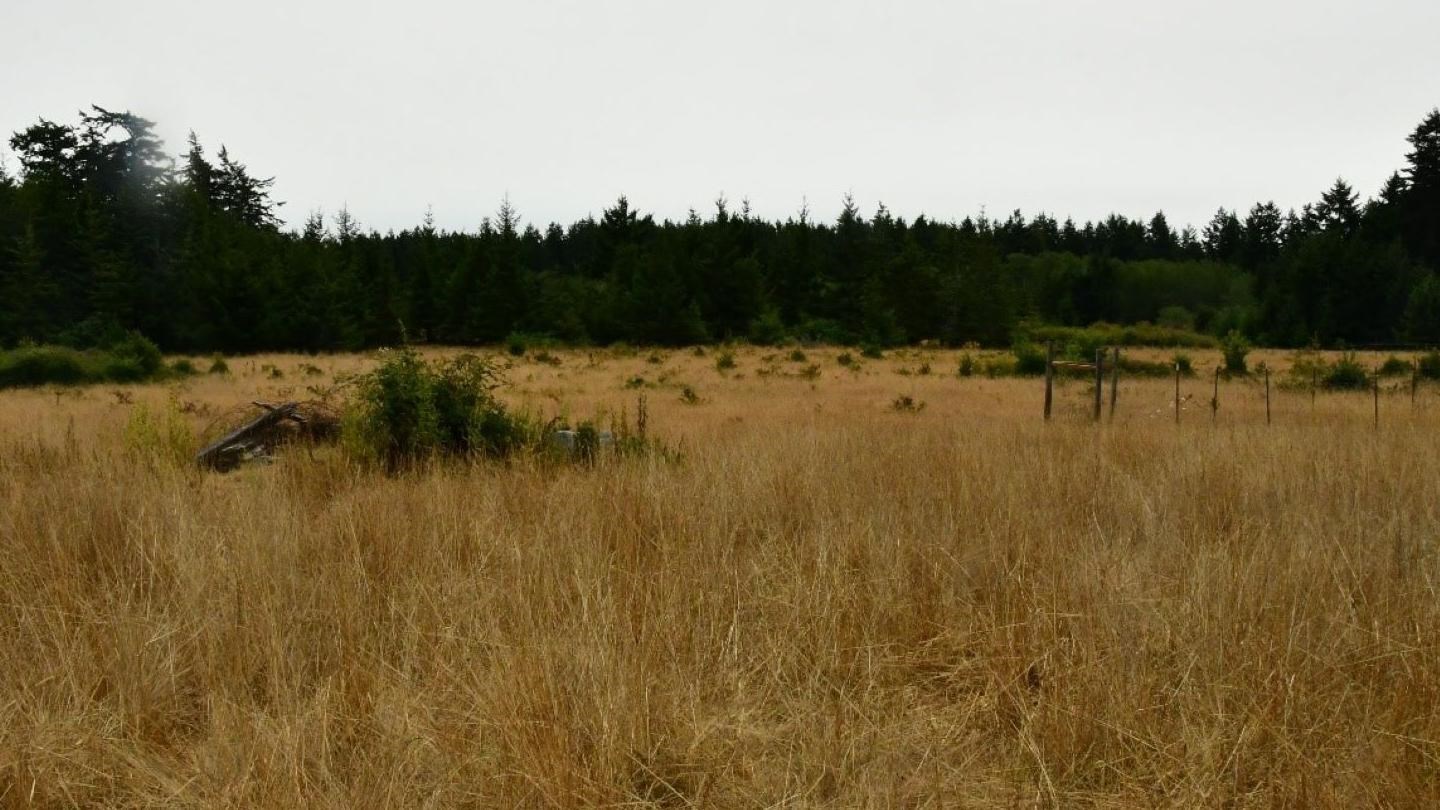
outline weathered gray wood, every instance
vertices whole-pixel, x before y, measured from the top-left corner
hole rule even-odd
[[[1221,367],[1216,367],[1214,375],[1214,386],[1211,404],[1212,410],[1212,425],[1217,420],[1219,403],[1218,396],[1219,384],[1221,373]]]
[[[1180,391],[1181,365],[1178,361],[1175,364],[1174,409],[1174,420],[1177,425],[1180,423],[1180,410],[1181,406]]]
[[[230,469],[238,463],[246,452],[254,450],[259,446],[258,437],[281,421],[288,420],[304,423],[305,419],[297,413],[298,402],[288,402],[277,406],[255,401],[256,406],[266,410],[263,414],[226,434],[197,453],[196,462],[202,467],[218,470]]]
[[[1046,348],[1045,384],[1044,403],[1044,421],[1049,421],[1051,417],[1053,396],[1053,366],[1054,362],[1053,353],[1053,341],[1046,341]]]
[[[1109,408],[1108,419],[1113,422],[1116,408],[1118,391],[1118,384],[1120,376],[1120,348],[1116,346],[1113,350],[1113,363],[1111,375],[1111,382]]]
[[[1093,421],[1098,423],[1101,417],[1104,381],[1104,358],[1105,350],[1101,348],[1096,350],[1095,359],[1095,383],[1094,400]]]

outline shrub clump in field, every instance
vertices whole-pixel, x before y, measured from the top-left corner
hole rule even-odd
[[[74,385],[107,382],[139,382],[161,378],[171,373],[156,345],[138,333],[130,331],[103,348],[80,350],[63,346],[24,344],[12,350],[0,352],[0,388],[36,386],[49,384]]]
[[[1378,371],[1378,375],[1389,377],[1410,375],[1413,367],[1410,362],[1391,354],[1383,363]]]
[[[1369,377],[1365,368],[1358,360],[1354,352],[1346,352],[1324,375],[1323,384],[1326,388],[1340,390],[1357,390],[1366,388],[1369,384]]]
[[[854,357],[848,352],[843,352],[837,356],[837,362],[840,366],[853,369],[857,367],[857,363]]]
[[[1045,353],[1037,344],[1027,341],[1020,341],[1013,347],[1012,352],[1015,358],[1014,369],[1015,374],[1025,376],[1041,375],[1045,373],[1046,361]]]
[[[530,418],[511,414],[493,393],[504,383],[494,361],[468,354],[445,361],[427,362],[410,348],[386,351],[378,368],[355,379],[355,396],[344,413],[342,428],[345,449],[363,460],[379,463],[390,469],[433,458],[474,456],[505,457],[537,442],[540,431]]]
[[[891,403],[892,410],[901,413],[918,413],[924,409],[925,403],[916,399],[910,395],[903,394],[897,396]]]
[[[223,356],[219,354],[215,354],[212,358],[211,362],[206,373],[213,375],[224,375],[230,372],[228,364]]]
[[[1430,351],[1420,357],[1417,362],[1419,376],[1426,379],[1440,379],[1440,351]]]
[[[970,377],[974,375],[976,368],[976,363],[975,359],[969,352],[965,352],[960,357],[958,369],[958,375],[961,377]]]
[[[1248,374],[1248,369],[1246,359],[1251,349],[1251,344],[1238,330],[1231,330],[1224,338],[1221,345],[1224,361],[1224,369],[1227,374],[1241,376]]]
[[[725,350],[720,353],[715,362],[715,367],[717,371],[723,373],[736,368],[736,361],[734,353],[729,350]]]

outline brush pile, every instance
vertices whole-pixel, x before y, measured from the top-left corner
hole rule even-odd
[[[296,442],[313,443],[330,443],[339,436],[339,413],[331,405],[316,401],[273,404],[256,401],[247,406],[237,407],[218,417],[205,432],[205,447],[196,454],[196,461],[201,467],[221,472],[229,471],[248,461],[271,461],[276,447]],[[258,415],[254,408],[262,410]]]

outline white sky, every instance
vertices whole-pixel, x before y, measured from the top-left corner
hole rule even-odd
[[[542,225],[598,213],[623,192],[643,210],[678,219],[692,206],[708,215],[719,193],[771,219],[790,216],[806,197],[815,216],[832,218],[849,190],[868,216],[880,200],[897,214],[957,220],[984,208],[995,218],[1015,208],[1091,220],[1115,212],[1144,217],[1163,207],[1174,226],[1201,225],[1218,206],[1246,208],[1260,199],[1298,208],[1343,175],[1367,197],[1404,161],[1405,136],[1440,99],[1440,1],[1107,0],[950,2],[559,0],[508,2],[281,0],[217,3],[198,0],[0,0],[0,130],[12,133],[42,116],[67,123],[90,102],[155,119],[174,153],[194,128],[213,154],[222,141],[259,176],[276,176],[275,194],[292,226],[317,206],[331,212],[345,203],[366,227],[399,229],[419,222],[428,203],[442,228],[473,230],[507,193],[526,221]]]

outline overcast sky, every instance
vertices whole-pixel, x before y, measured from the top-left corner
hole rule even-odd
[[[130,0],[5,0],[0,5],[0,129],[10,133],[43,117],[68,122],[89,102],[146,115],[178,154],[190,128],[214,151],[222,141],[260,176],[271,176],[292,226],[317,207],[332,212],[344,203],[366,227],[400,229],[417,223],[430,204],[441,227],[472,230],[507,193],[526,221],[541,225],[597,214],[622,192],[643,210],[678,219],[692,206],[707,214],[719,193],[772,219],[791,216],[806,198],[816,216],[831,218],[848,190],[868,215],[880,201],[899,214],[957,220],[982,209],[1001,217],[1013,208],[1085,219],[1166,211],[1174,225],[1202,224],[1217,206],[1246,208],[1264,198],[1298,208],[1343,175],[1368,197],[1404,161],[1405,136],[1440,99],[1440,1],[1266,2],[1124,0],[889,2],[835,0],[688,2],[673,0],[467,2],[330,0]]]

